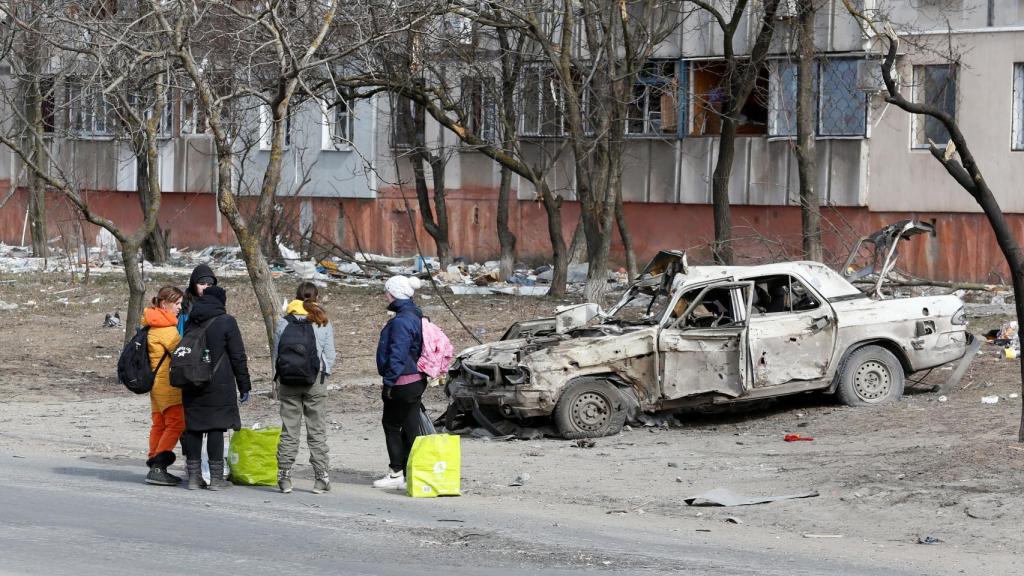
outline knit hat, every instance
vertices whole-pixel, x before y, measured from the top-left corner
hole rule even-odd
[[[385,286],[386,291],[398,300],[411,299],[415,291],[420,288],[422,284],[419,278],[413,277],[397,276],[393,276],[386,281]]]
[[[226,293],[224,289],[218,286],[210,286],[203,291],[203,296],[210,296],[216,299],[222,303],[220,304],[226,305]]]

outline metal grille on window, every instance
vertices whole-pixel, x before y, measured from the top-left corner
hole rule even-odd
[[[954,65],[927,65],[925,66],[915,66],[913,70],[914,82],[914,101],[938,107],[954,118],[956,114],[956,70]],[[949,140],[948,132],[939,120],[929,116],[914,115],[914,147],[927,148],[932,142],[937,146],[945,146]]]
[[[1017,151],[1024,151],[1024,63],[1014,63],[1012,115],[1012,140],[1011,149]]]
[[[866,94],[857,87],[858,61],[853,59],[833,59],[821,63],[819,76],[821,85],[819,109],[819,135],[824,136],[863,136],[866,131]]]

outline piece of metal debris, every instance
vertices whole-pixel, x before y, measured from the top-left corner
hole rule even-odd
[[[529,482],[530,478],[530,473],[524,472],[517,475],[513,481],[508,485],[512,487],[524,486]]]
[[[919,544],[924,544],[928,545],[935,544],[942,542],[940,539],[930,535],[926,535],[922,536],[919,536],[917,542]]]
[[[791,499],[798,499],[820,496],[816,490],[797,494],[774,496],[749,496],[735,493],[725,488],[716,488],[709,491],[683,499],[686,504],[692,506],[722,506],[727,507],[759,504]]]
[[[740,525],[738,524],[743,524],[743,522],[740,518],[732,516],[730,516],[725,518],[725,522]]]
[[[842,538],[844,535],[836,534],[803,534],[802,536],[805,538],[815,539],[818,538]]]

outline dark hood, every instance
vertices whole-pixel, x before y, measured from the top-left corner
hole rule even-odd
[[[418,307],[412,299],[398,299],[400,300],[395,300],[388,305],[387,309],[396,313],[396,314],[411,313],[422,319],[422,313]]]
[[[197,299],[198,297],[196,285],[200,277],[208,276],[214,279],[214,285],[218,285],[218,280],[210,267],[206,264],[200,264],[195,267],[190,277],[187,292],[191,295],[193,299]]]
[[[200,324],[214,317],[226,314],[226,310],[224,304],[217,299],[211,296],[204,295],[194,302],[192,308],[190,315],[190,321]]]

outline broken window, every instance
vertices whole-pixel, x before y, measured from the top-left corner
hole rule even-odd
[[[1024,63],[1014,63],[1013,91],[1012,112],[1012,136],[1011,149],[1015,151],[1024,151]]]
[[[675,134],[678,126],[678,86],[675,61],[654,61],[646,63],[634,84],[632,95],[627,114],[626,134],[652,135]]]
[[[856,137],[866,135],[867,97],[863,91],[857,88],[857,72],[859,60],[846,58],[819,62],[813,67],[814,81],[813,90],[815,101],[816,136],[821,137]],[[798,63],[779,60],[770,64],[771,76],[769,91],[769,136],[796,136],[797,131],[796,112],[798,77]]]
[[[259,107],[259,149],[265,151],[271,150],[273,142],[273,114],[270,105],[262,103]],[[292,112],[290,109],[285,112],[284,124],[284,138],[283,147],[288,148],[291,144],[292,118]]]
[[[721,116],[725,98],[727,68],[724,62],[719,61],[693,62],[691,82],[692,122],[690,129],[690,135],[719,135],[721,131]],[[744,103],[737,118],[737,134],[742,135],[767,135],[769,79],[767,67],[759,72],[755,86],[750,95]]]
[[[333,93],[333,99],[326,97],[318,100],[322,117],[321,150],[331,150],[350,145],[352,140],[353,128],[353,119],[351,105],[348,98],[339,93]]]
[[[40,78],[39,85],[39,90],[41,98],[41,121],[43,133],[53,133],[56,129],[56,86],[54,78],[51,76]]]
[[[466,120],[466,127],[468,132],[477,136],[484,141],[493,143],[497,141],[497,114],[495,98],[495,81],[491,78],[463,77],[461,84],[461,101]]]
[[[207,132],[207,120],[202,108],[197,101],[197,96],[194,91],[182,90],[179,102],[180,106],[180,134],[202,134]]]
[[[563,96],[559,79],[553,69],[543,66],[531,66],[524,69],[520,103],[522,118],[521,132],[523,136],[561,136],[563,132]]]
[[[111,107],[102,93],[93,87],[85,87],[79,79],[69,79],[65,85],[65,93],[68,112],[68,126],[75,135],[81,137],[107,137],[113,135],[115,123]]]
[[[816,298],[801,281],[789,275],[782,274],[751,279],[754,283],[754,292],[752,310],[758,314],[768,314],[798,312],[816,309],[821,305]]]
[[[951,63],[939,65],[922,65],[913,67],[914,101],[920,103],[937,107],[955,119],[956,115],[956,65]],[[915,148],[927,148],[932,143],[941,147],[946,145],[949,140],[949,133],[939,120],[929,116],[912,115]]]
[[[674,313],[684,305],[689,310],[682,324],[684,328],[718,328],[732,325],[743,320],[745,313],[737,310],[737,303],[733,296],[738,293],[733,285],[708,287],[701,297],[699,289],[688,292],[682,296],[674,309]],[[692,299],[697,299],[691,306]]]

